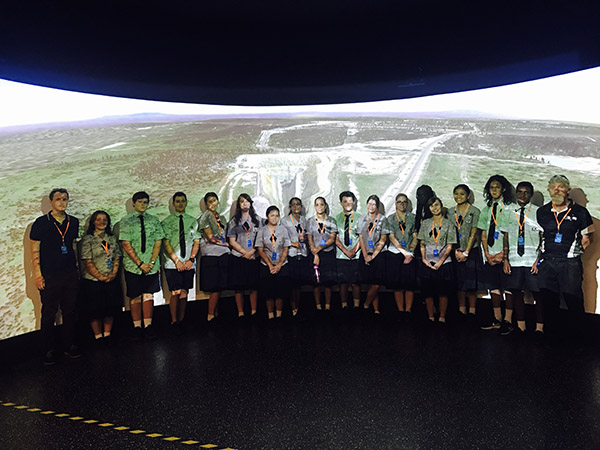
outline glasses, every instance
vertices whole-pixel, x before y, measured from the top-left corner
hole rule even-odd
[[[397,204],[408,204],[408,201],[396,201]]]

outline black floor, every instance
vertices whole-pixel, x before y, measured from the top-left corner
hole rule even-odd
[[[304,316],[305,321],[262,322],[240,325],[229,319],[210,327],[200,323],[207,307],[200,302],[190,304],[188,334],[182,337],[170,334],[166,307],[155,308],[161,336],[155,341],[133,342],[126,336],[129,324],[125,315],[117,326],[121,338],[114,347],[84,345],[86,355],[77,361],[65,360],[53,367],[42,367],[40,355],[32,353],[30,341],[20,353],[12,349],[0,373],[0,449],[145,449],[164,448],[269,449],[531,449],[600,449],[600,352],[593,342],[540,343],[529,337],[500,337],[493,331],[482,332],[475,324],[460,321],[456,318],[446,326],[433,326],[418,318],[409,323],[397,323],[391,313],[391,299],[385,299],[387,307],[381,319],[337,312],[327,317]],[[221,317],[235,315],[230,299],[223,302]],[[416,306],[415,316],[425,316],[421,305]]]

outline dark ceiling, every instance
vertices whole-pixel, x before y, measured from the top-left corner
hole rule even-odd
[[[599,2],[565,2],[560,5],[525,1],[517,5],[499,2],[357,2],[332,0],[319,3],[297,2],[193,2],[172,0],[116,3],[80,2],[71,6],[64,2],[11,2],[0,9],[0,78],[80,91],[139,98],[200,103],[237,104],[297,104],[332,103],[403,98],[493,86],[549,76],[600,65]]]

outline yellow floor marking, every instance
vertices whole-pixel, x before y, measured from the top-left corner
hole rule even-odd
[[[15,409],[27,409],[28,407],[29,406],[21,405],[19,406],[15,406]]]
[[[38,408],[31,408],[27,410],[27,411],[33,412],[37,412],[42,410]]]
[[[48,411],[44,411],[40,413],[46,415],[53,414],[55,413],[55,411],[49,410]]]
[[[92,419],[88,419],[90,420],[85,420],[84,423],[91,424],[96,423],[99,421]]]
[[[79,416],[73,416],[75,417],[70,417],[70,420],[75,420],[73,421],[81,420],[84,418]]]
[[[182,444],[191,445],[198,444],[199,442],[200,441],[189,440],[187,441],[183,441]]]
[[[101,423],[103,424],[99,424],[98,426],[105,427],[109,427],[115,425],[111,423]]]
[[[15,404],[16,403],[12,403],[8,402],[10,403],[3,403],[3,406],[8,406],[6,407],[10,406],[14,406]]]
[[[178,437],[171,436],[171,437],[164,438],[163,440],[170,441],[176,441],[182,439]]]
[[[69,414],[63,413],[59,413],[61,414],[56,414],[56,417],[69,417]]]
[[[128,430],[129,428],[130,427],[120,426],[118,427],[116,427],[113,429],[121,431]]]
[[[130,433],[134,434],[138,434],[145,433],[145,431],[143,430],[131,430]]]
[[[164,436],[161,434],[157,433],[153,433],[151,434],[147,434],[148,437],[154,438]]]
[[[205,448],[209,449],[212,448],[216,448],[217,446],[218,445],[210,444],[205,444],[200,446],[201,448]]]

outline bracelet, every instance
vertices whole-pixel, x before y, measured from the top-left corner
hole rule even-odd
[[[466,251],[463,251],[463,255],[466,257],[470,256],[468,255],[470,254]]]
[[[141,260],[137,265],[138,268],[141,268],[141,265],[143,265],[143,263]]]

